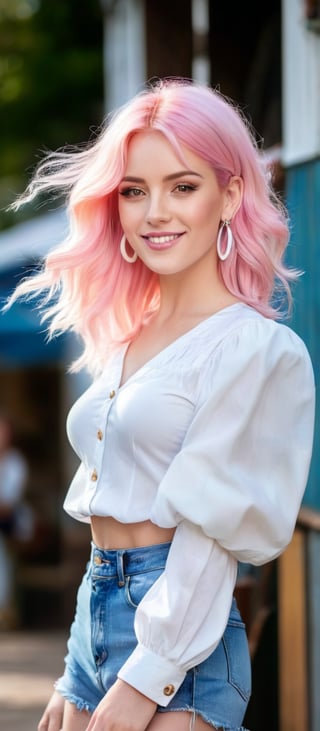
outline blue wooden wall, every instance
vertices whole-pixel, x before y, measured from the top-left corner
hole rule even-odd
[[[294,306],[292,317],[288,324],[300,335],[305,342],[310,353],[314,369],[317,389],[319,389],[320,345],[320,160],[314,160],[286,169],[286,202],[291,221],[291,237],[288,253],[288,260],[289,264],[302,269],[304,273],[293,288]],[[320,402],[318,398],[314,447],[310,476],[304,499],[304,504],[316,509],[320,509]]]

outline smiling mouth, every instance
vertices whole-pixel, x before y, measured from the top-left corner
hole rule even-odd
[[[168,248],[172,245],[182,236],[184,232],[175,234],[156,235],[147,235],[143,236],[148,245],[152,248]]]

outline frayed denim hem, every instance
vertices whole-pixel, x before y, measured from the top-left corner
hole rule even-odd
[[[57,681],[54,685],[56,691],[67,701],[76,706],[77,710],[81,711],[85,711],[89,713],[93,713],[95,709],[95,706],[73,694],[71,694],[59,687],[59,683]]]
[[[204,713],[196,710],[192,707],[184,706],[185,707],[171,709],[168,707],[158,707],[157,711],[161,713],[172,712],[172,713],[177,712],[186,711],[192,714],[190,721],[189,731],[193,731],[196,718],[197,715],[206,723],[218,731],[250,731],[243,726],[237,727],[226,725],[221,724],[221,722],[213,721],[207,717]]]

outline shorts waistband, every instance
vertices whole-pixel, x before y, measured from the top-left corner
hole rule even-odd
[[[171,542],[142,547],[125,549],[103,549],[96,546],[92,543],[90,564],[92,578],[110,578],[117,577],[120,585],[125,583],[125,576],[132,575],[153,569],[164,568],[170,547]]]

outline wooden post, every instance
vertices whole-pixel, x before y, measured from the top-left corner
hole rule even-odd
[[[305,731],[309,728],[308,719],[308,679],[307,656],[307,622],[305,601],[306,587],[305,564],[305,534],[302,530],[296,529],[291,544],[279,559],[278,582],[279,642],[279,731]]]
[[[192,33],[191,0],[161,0],[161,2],[145,2],[146,24],[146,44],[147,78],[173,76],[190,77],[192,69]]]

